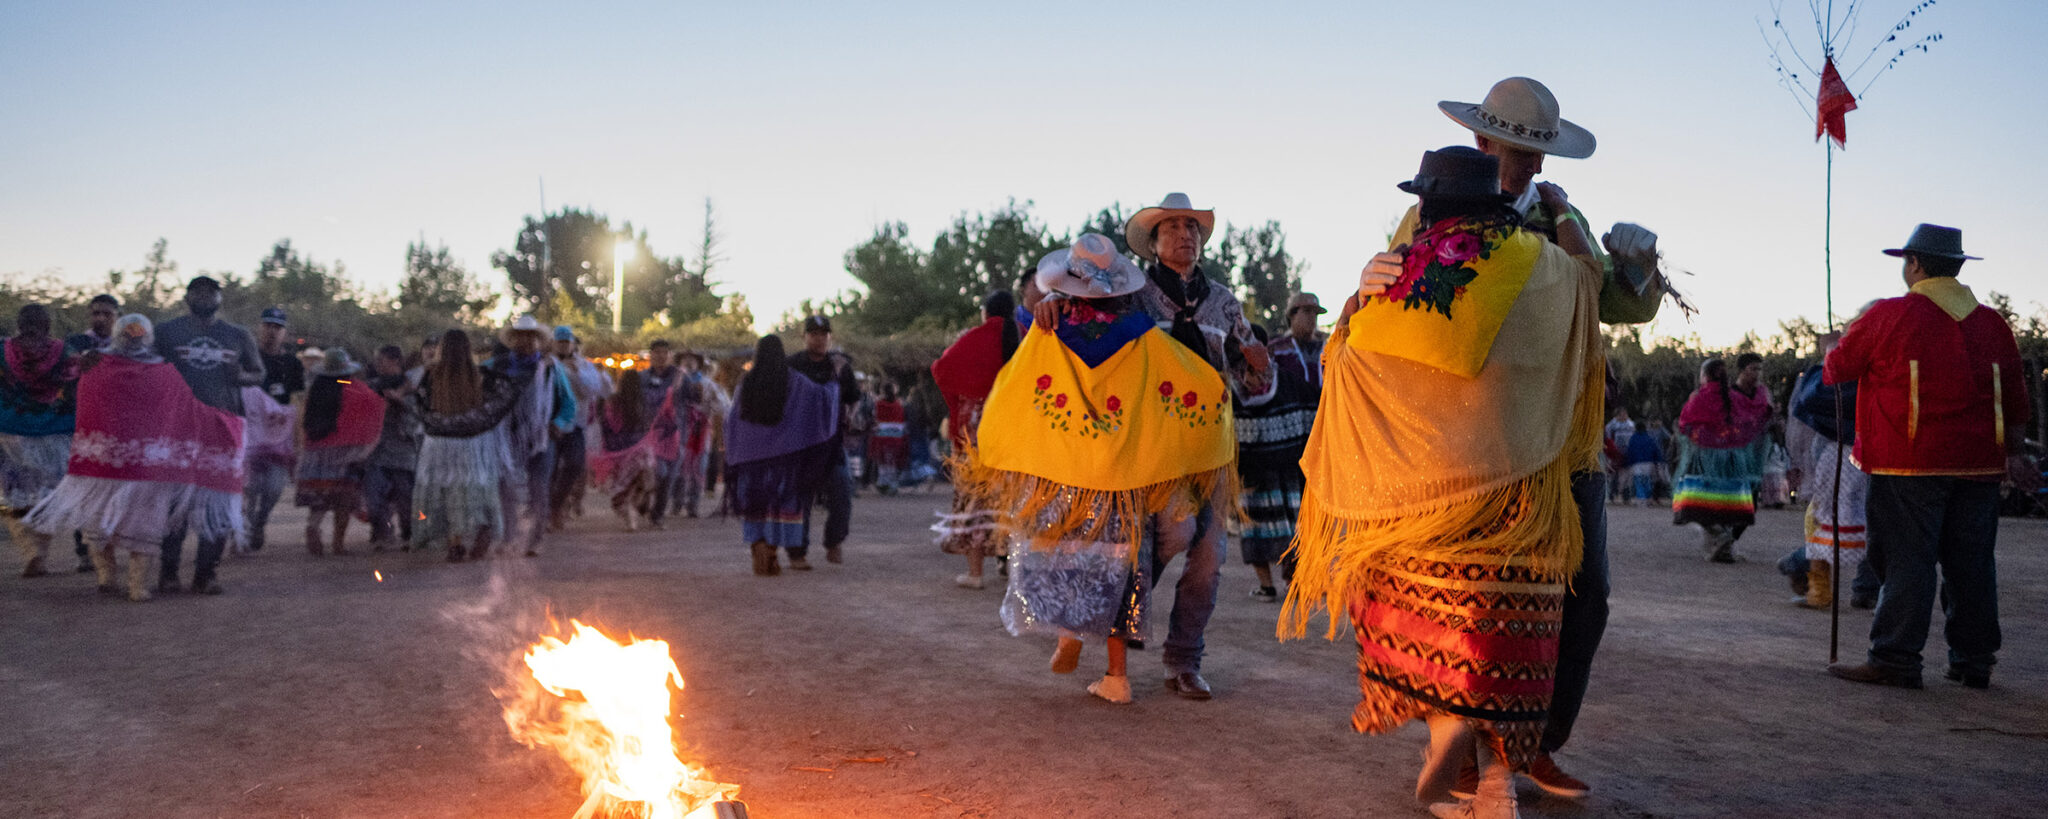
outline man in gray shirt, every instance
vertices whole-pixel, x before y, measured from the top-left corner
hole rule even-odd
[[[201,402],[242,416],[241,387],[261,385],[265,371],[255,339],[247,330],[215,317],[222,303],[222,285],[211,277],[201,275],[190,281],[184,298],[190,314],[166,321],[156,326],[156,352],[175,366]],[[223,592],[214,576],[226,543],[201,537],[195,554],[192,593],[214,595]],[[175,593],[182,590],[177,576],[186,529],[181,523],[175,525],[162,544],[158,593]]]

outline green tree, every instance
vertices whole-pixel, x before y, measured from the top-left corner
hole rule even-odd
[[[146,256],[144,265],[132,272],[112,270],[107,273],[106,291],[122,301],[122,312],[158,315],[182,297],[183,282],[177,281],[178,264],[167,256],[167,239],[159,237]]]
[[[451,318],[464,323],[478,323],[494,299],[475,276],[453,258],[445,244],[430,248],[422,241],[407,244],[404,274],[397,288],[395,306],[398,310],[415,309]]]

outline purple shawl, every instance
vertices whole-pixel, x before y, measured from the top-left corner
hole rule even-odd
[[[737,392],[727,419],[726,462],[733,466],[790,454],[829,441],[838,431],[838,382],[821,385],[793,371],[788,374],[789,388],[781,424],[770,427],[746,421],[740,417],[741,402]]]

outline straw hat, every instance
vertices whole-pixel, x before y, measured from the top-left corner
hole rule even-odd
[[[1170,217],[1191,216],[1197,220],[1201,230],[1200,244],[1205,246],[1214,231],[1215,217],[1212,209],[1193,209],[1190,198],[1184,193],[1175,192],[1167,195],[1158,206],[1141,209],[1128,219],[1124,228],[1126,243],[1137,256],[1149,262],[1157,260],[1151,233],[1160,222]]]
[[[1117,252],[1113,243],[1108,237],[1095,233],[1083,233],[1070,248],[1051,251],[1037,265],[1036,282],[1040,289],[1049,293],[1055,292],[1082,298],[1105,298],[1133,293],[1143,288],[1147,278],[1131,261]]]
[[[1541,82],[1524,77],[1511,77],[1495,84],[1481,103],[1440,101],[1439,109],[1463,126],[1487,138],[1550,155],[1578,159],[1589,157],[1596,149],[1596,139],[1588,130],[1561,118],[1557,99]]]

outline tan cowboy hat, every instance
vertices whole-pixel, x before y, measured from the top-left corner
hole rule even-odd
[[[1126,242],[1134,254],[1147,261],[1156,261],[1152,237],[1153,229],[1165,218],[1179,216],[1192,216],[1197,220],[1201,230],[1201,244],[1205,245],[1213,233],[1215,221],[1213,210],[1194,210],[1188,195],[1177,192],[1167,195],[1158,206],[1141,209],[1128,219],[1124,228]]]
[[[1287,304],[1286,314],[1290,315],[1298,310],[1307,309],[1318,315],[1330,312],[1320,305],[1318,297],[1314,294],[1305,292],[1292,295]]]
[[[1581,159],[1593,155],[1597,140],[1588,130],[1561,118],[1557,99],[1543,83],[1524,77],[1511,77],[1495,84],[1482,103],[1440,101],[1439,109],[1463,126],[1487,138],[1554,156]]]
[[[1144,273],[1125,257],[1117,252],[1113,242],[1106,236],[1095,233],[1083,233],[1070,248],[1054,250],[1042,258],[1037,267],[1036,282],[1042,291],[1084,298],[1105,298],[1129,294],[1142,289],[1147,281]]]

